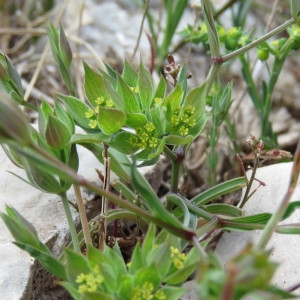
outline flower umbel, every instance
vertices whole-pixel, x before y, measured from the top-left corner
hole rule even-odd
[[[153,123],[151,122],[147,122],[143,127],[139,128],[136,129],[136,136],[132,136],[130,139],[130,143],[134,146],[141,148],[139,149],[154,148],[158,145],[158,138],[154,137],[155,127]]]
[[[186,260],[186,255],[183,253],[179,251],[179,249],[172,246],[170,248],[171,253],[171,257],[173,264],[174,265],[176,269],[182,269],[184,265],[184,261]]]
[[[159,290],[155,292],[153,283],[148,281],[145,281],[142,286],[136,286],[133,290],[131,298],[133,300],[165,300],[166,298],[166,296],[163,291]]]
[[[91,292],[95,292],[100,284],[104,281],[104,278],[102,274],[101,274],[98,266],[96,266],[91,273],[86,274],[82,273],[77,276],[76,282],[80,284],[78,287],[79,294],[80,293]]]

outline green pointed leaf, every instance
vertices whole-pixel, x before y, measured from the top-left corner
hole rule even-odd
[[[10,59],[5,55],[6,65],[7,63],[7,69],[10,80],[11,85],[13,86],[14,90],[20,98],[21,99],[23,99],[24,93],[24,91],[22,85],[20,76],[14,66]]]
[[[78,286],[78,284],[76,280],[79,274],[83,273],[84,274],[88,274],[92,271],[88,264],[87,259],[81,254],[76,253],[66,248],[64,251],[64,253],[66,260],[66,270],[68,281],[74,286]]]
[[[126,117],[127,117],[126,121],[126,125],[131,128],[135,129],[143,127],[148,121],[144,114],[138,113],[126,113]]]
[[[140,269],[145,266],[145,258],[147,257],[144,257],[139,244],[136,244],[136,245],[132,254],[131,261],[128,269],[128,273],[133,275]]]
[[[117,77],[117,75],[118,73],[114,71],[115,72],[115,76],[113,77],[109,76],[111,75],[109,74],[104,70],[100,68],[97,68],[97,72],[104,78],[105,83],[110,85],[114,90],[116,89]]]
[[[145,260],[146,259],[149,253],[153,247],[154,245],[156,233],[156,226],[152,223],[151,222],[148,228],[147,233],[144,239],[142,246],[142,256]],[[137,245],[136,247],[138,247]]]
[[[204,84],[199,87],[197,87],[189,91],[185,99],[184,103],[184,107],[191,106],[194,108],[195,108],[195,117],[197,118],[203,115],[205,111],[206,101],[206,84]]]
[[[239,208],[235,206],[227,204],[221,203],[216,203],[214,204],[210,204],[206,206],[202,207],[203,208],[209,212],[213,214],[226,215],[228,215],[234,217],[239,217],[243,215],[243,211]]]
[[[70,141],[70,143],[74,144],[91,143],[101,143],[99,142],[109,143],[111,140],[111,136],[109,135],[107,135],[101,132],[97,133],[85,134],[76,134],[72,135],[72,137]]]
[[[170,269],[172,264],[170,250],[170,246],[166,243],[161,243],[163,244],[155,245],[151,250],[146,257],[147,266],[153,264],[157,266],[158,273],[157,276],[161,279],[165,278],[165,277],[168,273]]]
[[[99,107],[98,121],[98,125],[101,130],[106,134],[109,135],[118,132],[124,125],[126,121],[126,117],[125,113],[119,110],[113,108],[103,107]]]
[[[194,139],[193,136],[189,135],[185,136],[173,135],[169,135],[165,137],[165,140],[166,144],[179,145],[183,145],[191,143],[193,140]]]
[[[14,101],[7,95],[3,93],[0,93],[0,142],[1,138],[8,139],[12,139],[22,144],[31,144],[31,136],[32,128],[29,123],[22,111],[20,110],[15,101]]]
[[[166,116],[169,121],[170,121],[175,109],[180,106],[183,96],[183,92],[180,86],[178,84],[167,96],[162,102],[160,106],[165,106],[167,109]]]
[[[123,276],[122,280],[120,281],[117,293],[117,299],[124,299],[129,300],[129,297],[133,288],[133,278],[130,276]]]
[[[62,27],[63,26],[60,26],[59,31],[59,49],[62,61],[67,68],[70,68],[72,61],[72,51],[69,43],[67,39],[64,31]]]
[[[118,73],[112,68],[108,65],[109,64],[104,63],[106,69],[108,73],[115,82],[117,81],[117,75]]]
[[[186,281],[189,276],[193,274],[193,273],[197,268],[199,266],[199,262],[198,262],[191,264],[180,269],[174,272],[169,276],[166,279],[165,277],[165,281],[167,284],[174,285],[178,285]]]
[[[111,98],[106,88],[103,76],[102,76],[89,67],[85,62],[84,64],[84,69],[85,75],[84,82],[85,92],[88,99],[91,104],[95,107],[99,106],[96,102],[97,98],[104,97],[105,101]]]
[[[50,115],[53,114],[53,110],[51,106],[45,101],[42,101],[41,105],[39,106],[38,115],[38,128],[40,133],[44,138],[48,121]]]
[[[126,113],[139,113],[140,111],[139,103],[138,102],[137,97],[133,91],[132,91],[128,85],[120,75],[118,75],[117,86],[117,91],[122,99],[124,100],[124,109]],[[130,86],[134,88],[136,86]]]
[[[5,209],[6,213],[0,213],[0,216],[8,228],[11,234],[14,238],[17,241],[37,247],[39,247],[41,242],[38,239],[38,235],[36,230],[33,225],[24,218],[17,210],[10,206],[6,205],[5,204]],[[43,251],[49,251],[42,243]]]
[[[90,119],[88,119],[85,115],[90,109],[90,107],[77,98],[72,96],[58,95],[58,97],[66,106],[68,111],[75,121],[82,127],[88,129],[90,129],[89,125]]]
[[[60,45],[60,35],[57,29],[51,24],[50,25],[48,29],[48,36],[52,53],[57,65],[62,78],[68,90],[71,95],[75,95],[75,86],[72,78],[70,74],[69,64],[68,60],[70,59],[65,56],[70,55],[65,53],[61,53],[61,47],[65,47],[65,45]],[[67,64],[65,64],[65,59],[66,61]]]
[[[7,66],[6,55],[0,51],[0,78],[1,80],[4,84],[10,80],[8,73]]]
[[[56,62],[58,59],[59,52],[58,50],[59,40],[59,36],[58,32],[52,23],[51,25],[50,23],[48,30],[48,38],[50,43],[51,51],[52,49],[52,54]]]
[[[183,66],[181,66],[179,73],[177,77],[177,84],[181,86],[182,91],[184,92],[184,96],[186,95],[187,87],[187,68],[185,63]]]
[[[154,99],[156,98],[160,98],[162,99],[164,98],[166,94],[167,86],[166,79],[161,74],[160,78],[157,88],[155,92]]]
[[[152,151],[147,155],[147,159],[151,160],[156,157],[160,155],[163,151],[164,147],[166,143],[166,139],[161,139],[157,147],[155,148],[149,149]]]
[[[132,144],[131,140],[135,135],[132,133],[125,131],[121,131],[123,132],[120,132],[115,135],[110,143],[110,147],[111,147],[122,153],[127,154],[132,154],[139,150],[139,147],[135,145]]]
[[[165,296],[166,298],[164,299],[178,299],[187,292],[187,289],[185,288],[179,287],[167,286],[163,286],[160,290]]]
[[[167,108],[163,106],[157,106],[159,107],[154,107],[150,109],[151,120],[153,123],[155,127],[155,132],[157,136],[165,135],[166,133],[167,124],[167,120],[166,116]]]
[[[122,75],[122,77],[127,84],[128,85],[131,87],[133,87],[137,86],[138,82],[138,75],[136,71],[134,69],[129,63],[127,60],[125,60],[124,67]]]
[[[69,153],[68,157],[68,161],[67,165],[73,169],[73,170],[77,171],[79,167],[79,158],[76,145],[71,145],[70,153]]]
[[[68,129],[71,133],[74,133],[75,129],[75,125],[73,120],[67,112],[63,107],[58,101],[55,101],[55,113],[60,121],[63,122]]]
[[[207,190],[191,199],[190,201],[194,204],[201,206],[208,203],[213,200],[221,196],[234,191],[237,190],[241,189],[246,186],[246,181],[244,177],[239,177],[234,179],[226,181],[215,186]]]
[[[199,135],[204,129],[208,120],[208,117],[205,115],[201,116],[203,117],[198,118],[197,122],[195,126],[189,129],[189,134],[193,136],[195,138],[197,138]]]
[[[62,188],[57,178],[53,175],[44,171],[45,170],[41,168],[39,164],[36,164],[30,161],[30,162],[25,158],[23,158],[23,165],[30,183],[37,188],[48,193],[51,193],[58,194],[62,192]]]
[[[138,82],[139,92],[141,104],[143,111],[148,111],[152,102],[154,94],[153,80],[151,75],[147,69],[146,69],[141,61],[139,68],[138,77]]]
[[[155,290],[159,286],[161,278],[158,277],[158,268],[157,266],[153,264],[154,265],[147,266],[136,271],[134,278],[134,282],[135,286],[144,286],[142,285],[146,282],[151,282],[154,286]]]
[[[56,149],[62,149],[66,147],[69,142],[71,138],[72,134],[66,126],[57,118],[51,115],[50,114],[48,121],[45,133],[45,137],[47,141],[48,144],[52,147]]]
[[[4,145],[2,145],[2,148],[5,153],[10,160],[13,164],[20,168],[23,168],[23,165],[22,160],[18,152],[17,152],[12,148],[8,146]]]

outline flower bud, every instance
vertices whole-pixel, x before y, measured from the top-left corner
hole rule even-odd
[[[12,139],[23,144],[31,144],[31,129],[29,123],[24,115],[18,107],[16,103],[7,95],[1,92],[0,97],[0,143],[2,139]]]

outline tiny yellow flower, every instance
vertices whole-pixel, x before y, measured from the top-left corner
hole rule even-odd
[[[85,274],[82,273],[77,276],[76,282],[80,284],[78,287],[79,294],[80,293],[91,292],[95,292],[100,284],[104,281],[104,278],[100,272],[99,268],[97,265],[92,271],[91,273]]]
[[[185,109],[185,113],[189,115],[191,115],[195,113],[195,109],[192,105],[188,105]]]
[[[178,115],[172,115],[171,120],[171,125],[174,127],[178,125],[179,124],[179,120]]]
[[[109,108],[114,106],[114,101],[113,103],[112,99],[110,99],[106,101],[106,105],[104,106],[108,107],[109,107]]]
[[[139,142],[138,138],[135,136],[131,136],[129,139],[129,143],[133,146],[138,146],[138,142]]]
[[[153,148],[157,146],[158,142],[158,139],[154,137],[151,137],[149,140],[149,146]]]
[[[155,298],[153,299],[161,300],[165,300],[166,298],[166,296],[164,292],[160,290],[158,290],[154,295]]]
[[[170,248],[171,254],[171,256],[170,254],[174,267],[177,269],[182,269],[184,265],[184,261],[186,260],[186,255],[183,253],[179,251],[179,249],[172,246]]]
[[[133,92],[137,94],[138,92],[139,94],[139,87],[137,86],[135,87],[130,87],[130,88]]]
[[[151,122],[147,122],[147,124],[145,126],[146,131],[150,133],[151,132],[155,130],[155,127],[153,123]]]
[[[179,133],[182,135],[188,135],[188,131],[189,132],[187,127],[183,126],[182,125],[179,129]]]
[[[156,107],[157,106],[161,103],[162,99],[163,98],[159,98],[157,97],[155,98],[154,99],[154,106]]]
[[[89,126],[89,127],[93,129],[97,127],[98,123],[96,119],[92,119],[91,121],[90,119]]]
[[[85,117],[90,119],[91,118],[94,116],[94,111],[91,109],[87,109],[89,110],[85,112]]]
[[[95,100],[96,104],[101,105],[105,102],[105,100],[103,96],[99,97]]]

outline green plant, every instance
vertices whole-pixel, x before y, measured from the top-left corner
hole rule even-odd
[[[296,20],[300,10],[296,1],[291,1],[291,6],[292,18],[276,28],[258,38],[252,37],[253,33],[249,34],[243,31],[243,27],[245,23],[245,14],[249,9],[252,1],[242,2],[239,6],[239,13],[236,14],[237,19],[233,22],[237,25],[227,30],[222,26],[214,24],[212,13],[208,8],[204,14],[206,21],[201,23],[197,29],[190,25],[180,33],[186,40],[197,44],[202,43],[205,49],[210,51],[212,61],[216,63],[211,70],[211,75],[212,79],[209,78],[209,85],[213,81],[218,71],[220,65],[234,58],[238,58],[242,66],[242,72],[247,88],[248,93],[261,120],[261,138],[264,142],[266,147],[273,149],[277,147],[277,137],[272,128],[269,118],[272,102],[272,97],[275,86],[287,57],[294,51],[299,49],[299,26]],[[252,47],[257,47],[257,57],[264,62],[269,75],[268,79],[262,81],[262,86],[258,87],[253,76],[251,62],[248,52]],[[273,37],[286,29],[289,38],[280,38],[270,41],[267,40]],[[202,1],[202,7],[207,6],[206,1]],[[220,52],[225,52],[224,56]],[[270,54],[273,59],[269,58]]]
[[[126,60],[122,75],[106,64],[106,70],[94,69],[84,62],[84,85],[86,100],[77,98],[70,72],[72,64],[72,53],[62,28],[49,27],[49,36],[52,52],[70,95],[58,94],[53,107],[43,101],[37,109],[30,106],[24,100],[19,76],[5,53],[0,56],[2,91],[0,98],[0,141],[11,160],[26,171],[28,183],[49,193],[61,195],[72,235],[72,242],[59,259],[55,258],[41,241],[33,227],[13,207],[6,207],[6,213],[0,214],[15,239],[15,244],[40,261],[44,268],[62,280],[60,284],[65,287],[75,299],[156,299],[177,299],[186,291],[180,286],[193,274],[200,298],[205,299],[225,298],[232,299],[264,293],[271,297],[278,292],[284,297],[290,297],[290,293],[274,288],[270,283],[275,267],[264,250],[273,232],[300,234],[298,225],[278,226],[278,221],[286,218],[300,206],[298,202],[288,203],[297,180],[299,172],[299,148],[296,152],[294,168],[289,191],[277,213],[273,215],[267,213],[244,216],[241,207],[220,203],[211,203],[217,198],[247,186],[248,191],[242,204],[249,199],[249,191],[258,165],[262,142],[252,136],[249,145],[255,157],[253,175],[249,181],[246,176],[220,183],[190,199],[186,198],[179,190],[179,181],[184,160],[193,141],[201,134],[209,118],[211,124],[208,139],[212,151],[209,158],[209,163],[214,175],[217,162],[215,147],[218,139],[219,127],[226,119],[232,100],[231,95],[232,83],[228,84],[222,93],[216,93],[211,103],[211,115],[205,109],[216,75],[223,62],[233,57],[243,55],[252,47],[259,45],[263,48],[266,39],[298,20],[299,6],[295,0],[291,2],[293,19],[282,27],[241,48],[234,42],[243,35],[238,29],[233,29],[224,37],[214,23],[212,11],[209,1],[203,1],[204,19],[200,40],[210,49],[213,64],[205,82],[194,89],[189,89],[187,67],[177,65],[173,57],[169,56],[165,72],[172,80],[172,87],[168,88],[168,80],[162,75],[156,87],[150,73],[141,60],[137,70]],[[230,230],[243,231],[261,229],[262,234],[258,244],[248,248],[230,263],[228,273],[224,271],[214,256],[205,250],[215,231]],[[138,229],[136,235],[132,237],[134,249],[126,266],[117,242],[111,249],[102,243],[109,238],[117,240],[115,236],[107,236],[106,224],[122,218],[135,219]],[[164,204],[140,171],[137,167],[155,164],[162,153],[171,160],[172,170],[169,190]],[[88,181],[77,174],[78,159],[76,145],[82,145],[91,151],[105,167],[105,175],[101,174],[106,185],[102,188]],[[117,208],[110,210],[103,209],[97,220],[88,224],[80,193],[80,185],[85,187],[115,204]],[[70,213],[66,192],[73,183],[83,230],[77,235]],[[23,105],[38,111],[38,131],[31,127],[19,105]],[[95,231],[99,236],[99,250],[94,248],[89,231]],[[234,51],[222,57],[219,43],[224,43]],[[116,182],[108,183],[110,169],[120,178]],[[76,133],[75,125],[83,129],[83,133]],[[107,189],[110,184],[114,192]],[[171,2],[166,2],[171,8]]]

